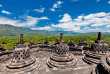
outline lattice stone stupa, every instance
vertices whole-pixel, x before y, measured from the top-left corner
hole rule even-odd
[[[97,64],[100,62],[100,58],[105,55],[109,53],[109,48],[108,44],[107,44],[102,40],[101,39],[101,32],[99,32],[98,34],[97,41],[96,39],[95,43],[92,44],[91,47],[90,51],[86,52],[86,54],[84,58],[83,59],[84,61],[90,64],[94,63]]]
[[[6,66],[7,67],[6,70],[7,72],[12,73],[22,73],[29,72],[33,70],[38,69],[39,65],[39,64],[36,59],[32,56],[30,54],[30,50],[28,46],[27,48],[25,44],[24,43],[23,38],[23,34],[21,34],[20,39],[20,45],[19,43],[13,51],[13,57]]]
[[[60,43],[57,37],[55,44],[54,42],[54,45],[56,45]]]
[[[56,45],[55,44],[55,49],[54,49],[52,54],[50,58],[47,60],[47,64],[50,68],[55,67],[61,67],[72,66],[76,65],[76,62],[77,64],[75,57],[74,59],[74,55],[70,53],[69,48],[69,47],[63,40],[63,35],[61,32],[60,39],[60,43]]]
[[[70,37],[70,42],[68,43],[69,49],[70,51],[75,49],[75,44]]]
[[[28,45],[28,46],[30,49],[35,48],[36,48],[36,46],[34,42],[32,41],[34,40],[31,40]]]
[[[109,54],[102,56],[100,60],[100,63],[94,68],[93,69],[91,73],[92,74],[110,74],[110,54]]]
[[[83,50],[86,46],[87,48],[87,43],[83,41],[85,40],[81,39],[80,39],[78,43],[77,48],[79,50]]]

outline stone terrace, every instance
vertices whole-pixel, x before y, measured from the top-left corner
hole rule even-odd
[[[40,65],[39,70],[35,70],[24,74],[69,74],[67,73],[71,74],[75,73],[73,74],[91,74],[89,73],[93,70],[91,69],[97,65],[89,65],[87,64],[82,60],[83,56],[77,55],[75,57],[77,60],[77,65],[72,67],[60,68],[54,68],[56,67],[52,68],[49,68],[46,63],[48,58],[50,57],[51,53],[52,52],[42,51],[40,51],[32,53],[33,56],[36,57],[36,60],[39,61]],[[0,72],[0,74],[10,74],[6,72],[4,72],[6,63],[6,62],[2,63],[1,62],[0,69],[0,70],[4,71],[2,72]]]
[[[77,74],[90,74],[91,71],[94,66],[97,66],[95,65],[89,65],[87,64],[82,60],[83,56],[76,55],[75,57],[77,60],[77,65],[72,67],[60,68],[49,68],[46,63],[48,58],[50,57],[51,53],[52,52],[40,51],[39,52],[35,52],[31,54],[36,57],[36,58],[40,63],[40,65],[39,70],[35,70],[31,72],[25,73],[26,74],[74,74],[72,73]]]
[[[77,60],[77,65],[72,67],[60,68],[49,68],[46,63],[48,58],[50,57],[51,53],[52,52],[41,51],[37,52],[31,54],[36,57],[36,59],[37,57],[40,63],[40,67],[38,71],[34,71],[29,73],[32,74],[37,74],[35,73],[42,74],[74,74],[72,73],[77,74],[90,74],[91,71],[93,67],[94,66],[96,65],[89,65],[87,64],[82,60],[83,56],[76,55],[75,57]]]

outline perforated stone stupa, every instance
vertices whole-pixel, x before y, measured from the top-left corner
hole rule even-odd
[[[76,62],[77,64],[75,57],[74,59],[74,55],[69,52],[69,47],[63,40],[63,35],[61,32],[60,39],[60,43],[56,45],[54,50],[53,51],[52,55],[51,56],[47,61],[47,64],[50,68],[55,67],[61,67],[72,66],[76,65]]]
[[[85,40],[81,39],[80,39],[77,46],[77,49],[81,49],[82,51],[86,46],[87,48],[87,43],[83,41]]]
[[[5,48],[0,45],[0,63],[7,61],[12,57],[12,52],[7,50],[5,49],[7,48]]]
[[[31,40],[28,45],[29,48],[32,49],[30,48],[35,48],[36,46],[34,42],[32,41],[34,40]]]
[[[50,44],[47,38],[46,37],[46,41],[43,43],[46,45],[50,45]]]
[[[55,44],[53,45],[56,45],[60,43],[57,37]]]
[[[101,39],[101,32],[99,32],[98,34],[97,41],[96,39],[95,43],[92,44],[91,47],[90,51],[86,52],[86,54],[84,58],[83,59],[84,61],[91,64],[94,63],[96,64],[100,62],[100,58],[108,53],[109,53],[109,48],[108,44],[107,44],[102,40]]]
[[[13,54],[13,57],[6,66],[7,67],[6,70],[8,73],[22,73],[29,72],[33,70],[38,69],[39,65],[39,64],[36,59],[32,56],[30,54],[30,50],[28,46],[27,48],[25,44],[24,43],[23,38],[23,34],[21,34],[20,39],[20,44],[17,45],[13,52],[14,56]]]
[[[6,48],[5,48],[0,45],[0,52],[5,51],[6,51]]]
[[[70,42],[68,43],[69,49],[74,49],[75,48],[75,44],[70,37]]]
[[[110,74],[110,54],[106,55],[105,55],[101,57],[100,62],[97,66],[98,67],[93,68],[92,72],[90,73],[93,74]]]
[[[35,44],[32,39],[28,45],[29,46],[35,45]]]

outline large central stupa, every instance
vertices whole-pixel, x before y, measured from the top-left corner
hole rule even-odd
[[[39,65],[39,64],[36,59],[32,56],[30,55],[30,51],[29,47],[27,47],[24,43],[23,38],[23,34],[21,34],[20,38],[20,42],[13,51],[13,57],[6,66],[6,68],[7,66],[6,71],[12,74],[13,73],[22,73],[29,72],[33,70],[38,69]]]
[[[56,45],[55,44],[55,49],[54,49],[52,54],[50,58],[47,60],[47,64],[50,68],[55,67],[61,67],[72,66],[76,65],[76,59],[75,59],[73,54],[71,54],[69,50],[69,46],[63,41],[63,35],[61,32],[60,39],[60,43]]]

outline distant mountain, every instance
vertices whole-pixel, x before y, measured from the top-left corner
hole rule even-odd
[[[59,36],[61,32],[62,33],[65,35],[75,35],[80,33],[77,33],[69,31],[53,31],[39,30],[33,30],[28,28],[18,27],[10,25],[4,24],[0,24],[0,37],[3,36],[18,36],[22,33],[26,36],[40,36],[38,37],[45,36]]]
[[[70,31],[49,31],[52,33],[56,35],[60,35],[60,33],[63,33],[63,35],[67,36],[74,35],[78,35],[83,33],[81,33]]]
[[[48,35],[48,36],[52,34],[52,33],[48,31],[45,31],[41,30],[43,31],[38,30],[34,30],[27,28],[20,27],[16,27],[11,25],[8,25],[4,24],[6,25],[0,24],[0,36],[18,36],[22,33],[27,36],[44,36]]]
[[[44,36],[59,36],[61,32],[62,33],[64,33],[62,34],[66,36],[75,35],[87,35],[85,36],[90,35],[88,36],[93,35],[97,35],[97,33],[96,32],[86,33],[81,33],[69,31],[53,31],[39,30],[33,30],[28,28],[18,27],[10,25],[5,24],[4,26],[4,24],[0,24],[0,37],[3,36],[13,36],[11,37],[15,36],[19,36],[22,32],[24,35],[25,36],[32,36],[30,37],[35,36],[41,37]],[[105,33],[103,34],[110,35],[110,33]]]

